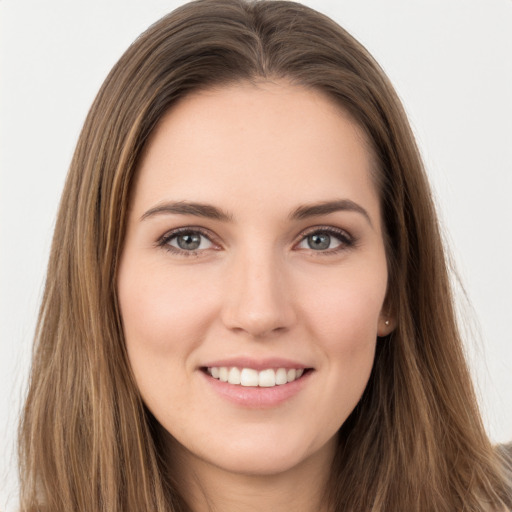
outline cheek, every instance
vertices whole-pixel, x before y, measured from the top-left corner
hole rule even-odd
[[[201,339],[200,333],[206,326],[206,318],[214,314],[214,306],[211,295],[197,276],[190,273],[171,273],[163,268],[146,268],[143,273],[136,263],[127,262],[121,268],[118,284],[119,301],[128,351],[136,345],[141,345],[144,349],[161,355],[186,350]],[[181,340],[179,344],[172,342],[177,339]]]
[[[303,293],[303,297],[308,297],[308,302],[304,302],[302,314],[309,319],[312,327],[317,333],[319,338],[329,345],[329,351],[357,351],[367,343],[374,343],[377,337],[378,323],[386,293],[387,279],[386,271],[368,272],[369,267],[359,269],[355,267],[335,275],[331,274],[330,279],[318,280],[323,285],[307,288],[315,292],[307,294]]]
[[[190,356],[205,338],[208,316],[214,315],[211,294],[202,292],[194,277],[186,272],[171,272],[162,265],[154,265],[142,262],[136,258],[127,259],[121,265],[118,282],[118,296],[128,357],[138,387],[145,404],[159,417],[161,412],[167,410],[164,404],[173,403],[173,407],[177,412],[182,405],[182,401],[176,398],[176,390],[182,389],[186,384],[190,374],[194,369]]]
[[[377,340],[377,323],[380,310],[377,301],[362,300],[358,297],[338,295],[337,299],[327,305],[318,313],[316,320],[317,340],[321,349],[328,360],[329,366],[334,369],[333,378],[341,380],[343,384],[343,389],[364,387],[373,364],[375,348]]]
[[[377,341],[377,324],[385,292],[374,293],[375,288],[368,294],[362,287],[354,288],[346,287],[329,289],[322,301],[318,301],[310,306],[310,325],[317,343],[317,348],[324,363],[322,367],[326,369],[322,386],[323,392],[317,399],[317,410],[327,411],[324,420],[327,430],[335,431],[341,426],[357,405],[367,385],[373,366]]]
[[[304,305],[303,315],[308,319],[312,337],[317,340],[317,348],[321,353],[326,366],[329,370],[326,374],[327,381],[324,387],[323,406],[327,410],[331,409],[333,425],[338,427],[346,419],[358,402],[367,384],[373,365],[377,340],[378,323],[386,292],[387,278],[385,263],[375,266],[376,272],[369,272],[370,266],[352,267],[348,272],[342,272],[335,278],[323,281],[324,286],[316,288],[316,292],[310,296],[310,301]]]

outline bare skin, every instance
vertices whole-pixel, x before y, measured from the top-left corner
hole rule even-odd
[[[175,468],[175,478],[182,493],[193,512],[214,512],[228,511],[251,512],[272,510],[277,512],[293,510],[302,511],[331,512],[324,495],[329,475],[329,469],[334,448],[329,442],[323,450],[284,474],[250,475],[223,471],[221,467],[212,472],[210,467],[200,459],[193,456],[183,458],[175,456],[182,450],[172,451],[173,442],[169,442],[169,454]]]
[[[336,433],[359,401],[370,375],[378,336],[389,334],[395,322],[386,310],[387,270],[378,197],[371,175],[372,158],[357,124],[322,94],[280,82],[234,85],[190,95],[166,113],[150,139],[138,171],[119,274],[118,291],[128,354],[143,399],[169,438],[168,451],[174,481],[195,512],[220,511],[293,510],[327,512],[323,497],[336,443]]]

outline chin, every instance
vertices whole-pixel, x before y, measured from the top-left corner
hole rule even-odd
[[[250,435],[246,433],[237,439],[233,436],[229,437],[231,442],[227,443],[228,436],[216,442],[212,439],[206,452],[202,448],[196,450],[194,446],[187,447],[176,441],[175,450],[179,450],[190,461],[194,459],[200,465],[213,466],[233,474],[251,476],[269,476],[281,474],[307,467],[310,462],[317,461],[320,457],[330,467],[336,444],[336,436],[326,440],[317,440],[313,441],[280,432],[278,436],[256,434]]]

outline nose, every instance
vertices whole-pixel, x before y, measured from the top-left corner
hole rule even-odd
[[[292,291],[283,262],[269,252],[267,255],[263,253],[239,255],[230,267],[228,279],[225,283],[225,289],[222,319],[225,326],[230,330],[249,335],[255,338],[261,338],[290,329],[296,320],[295,310],[292,301]]]

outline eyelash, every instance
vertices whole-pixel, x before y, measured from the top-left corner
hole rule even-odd
[[[316,256],[326,256],[335,255],[341,252],[355,247],[356,243],[356,239],[345,230],[329,226],[315,226],[310,228],[301,234],[299,242],[296,245],[303,242],[308,237],[315,234],[325,234],[336,239],[340,242],[339,246],[332,249],[320,250],[308,249]]]
[[[219,245],[214,240],[215,238],[211,232],[199,227],[189,226],[191,227],[185,227],[177,228],[164,234],[157,242],[157,246],[162,248],[167,251],[177,255],[187,257],[194,256],[199,257],[205,249],[187,251],[171,246],[170,241],[180,235],[187,234],[198,234],[204,237],[210,241],[214,247]]]
[[[344,230],[330,226],[315,226],[300,234],[300,240],[294,244],[294,248],[312,235],[317,234],[325,234],[335,238],[340,242],[339,246],[332,249],[320,250],[308,249],[316,256],[326,256],[338,254],[340,252],[353,248],[356,244],[356,239]],[[157,246],[172,253],[180,256],[191,257],[191,256],[198,257],[208,249],[190,250],[183,250],[170,245],[170,241],[180,235],[187,234],[199,234],[210,241],[214,249],[220,245],[215,242],[215,238],[211,232],[200,227],[189,226],[191,227],[185,227],[177,228],[164,234],[157,242]]]

